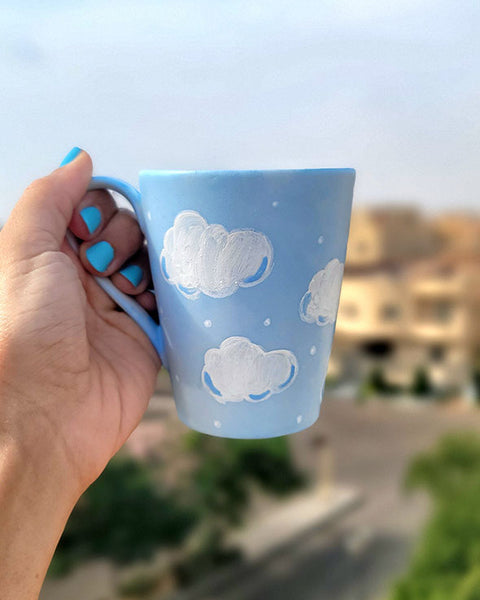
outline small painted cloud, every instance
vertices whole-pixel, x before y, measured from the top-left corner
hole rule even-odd
[[[322,326],[335,322],[337,313],[340,296],[342,280],[344,269],[344,264],[335,258],[328,263],[325,268],[317,272],[313,277],[309,285],[308,291],[304,295],[301,300],[299,309],[300,317],[304,321]]]
[[[273,249],[269,240],[263,233],[247,229],[234,230],[229,233],[222,225],[209,223],[196,211],[183,211],[176,216],[173,226],[164,235],[164,247],[160,256],[161,270],[166,280],[173,285],[188,299],[197,299],[201,293],[214,298],[223,298],[236,292],[239,287],[251,287],[259,284],[270,274],[273,263]]]
[[[220,403],[245,401],[254,402],[260,402],[272,395],[283,391],[293,383],[298,371],[298,364],[295,356],[292,352],[283,349],[266,352],[263,348],[244,337],[229,337],[222,342],[219,348],[209,349],[205,354],[202,380],[205,387],[212,396]]]

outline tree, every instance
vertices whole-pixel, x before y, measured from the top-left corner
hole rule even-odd
[[[252,483],[275,495],[283,495],[301,487],[303,479],[294,466],[286,438],[275,438],[264,440],[237,440],[218,438],[192,432],[185,436],[182,453],[190,456],[190,469],[184,481],[178,480],[174,491],[166,491],[154,477],[154,471],[146,464],[124,454],[114,457],[100,477],[83,495],[71,515],[52,562],[50,574],[61,575],[78,563],[93,557],[107,557],[120,564],[148,558],[160,547],[182,546],[184,559],[176,565],[176,575],[182,583],[190,581],[221,564],[238,557],[238,552],[225,544],[225,534],[231,526],[241,522],[250,501]]]
[[[99,556],[108,557],[119,563],[125,563],[137,559],[150,557],[157,548],[179,544],[191,530],[197,519],[194,511],[181,502],[175,494],[166,491],[156,484],[148,467],[130,456],[119,455],[112,459],[100,477],[87,490],[80,499],[68,521],[51,565],[50,574],[62,574],[79,562],[91,557]]]
[[[286,437],[252,440],[231,439],[209,436],[193,432],[186,437],[186,447],[195,459],[196,463],[191,475],[190,495],[195,498],[195,504],[203,516],[214,516],[216,520],[222,520],[229,524],[239,523],[249,500],[249,488],[253,482],[267,492],[281,496],[297,489],[304,483],[304,478],[294,466]]]
[[[226,439],[192,432],[186,436],[185,445],[195,463],[186,483],[185,495],[198,512],[198,527],[195,535],[190,538],[186,553],[186,557],[178,573],[180,580],[185,583],[196,579],[221,564],[234,560],[239,557],[238,551],[226,544],[225,537],[230,528],[241,523],[250,501],[252,485],[256,485],[271,494],[282,496],[296,490],[304,484],[304,479],[294,466],[286,437],[281,437],[268,439],[246,440]]]
[[[411,389],[412,394],[419,396],[427,396],[432,393],[433,387],[428,373],[425,367],[418,367],[415,371],[412,384]]]
[[[472,371],[472,381],[475,392],[475,399],[478,403],[480,400],[480,351],[476,351]]]
[[[480,597],[480,575],[478,567],[480,560],[480,484],[480,437],[474,433],[444,437],[434,450],[415,459],[409,469],[406,481],[408,489],[425,488],[434,500],[433,514],[424,531],[407,575],[393,587],[391,600],[476,600]]]
[[[398,393],[402,390],[399,386],[388,382],[385,376],[384,369],[379,365],[372,368],[365,378],[360,387],[359,394],[359,400],[365,400],[372,396],[378,395],[393,395]]]
[[[477,568],[467,575],[460,585],[458,591],[458,600],[480,600],[480,569]]]

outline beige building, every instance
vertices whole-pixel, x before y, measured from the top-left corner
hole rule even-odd
[[[436,233],[425,221],[415,208],[398,206],[391,208],[359,209],[353,213],[351,222],[346,265],[351,269],[373,267],[377,267],[383,264],[394,263],[430,255],[437,250],[440,242]]]
[[[374,367],[381,366],[387,382],[403,386],[411,384],[415,372],[420,366],[426,370],[433,384],[440,389],[460,390],[469,383],[473,361],[480,351],[480,263],[472,248],[464,244],[455,253],[452,241],[456,236],[439,236],[438,220],[430,223],[414,210],[396,208],[392,210],[363,210],[352,217],[351,234],[337,322],[335,341],[328,373],[336,379],[360,383]]]
[[[473,255],[480,256],[480,219],[477,214],[447,213],[432,219],[431,226],[444,252],[456,255]]]

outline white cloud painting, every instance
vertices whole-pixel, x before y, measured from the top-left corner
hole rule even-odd
[[[339,303],[344,268],[344,264],[336,258],[329,261],[325,268],[319,271],[315,274],[310,282],[308,290],[301,299],[299,310],[301,319],[306,322],[311,323],[315,323],[319,326],[324,326],[335,322]]]
[[[229,337],[222,342],[219,348],[209,349],[205,354],[202,380],[205,387],[212,396],[220,403],[245,401],[252,402],[261,402],[274,394],[282,392],[292,384],[298,372],[298,365],[295,355],[288,350],[282,349],[268,352],[245,337]]]
[[[178,213],[173,225],[164,235],[164,246],[160,256],[161,270],[166,280],[173,285],[188,299],[197,299],[201,293],[214,298],[223,298],[236,292],[239,287],[249,287],[257,285],[266,279],[270,273],[273,265],[273,249],[269,240],[263,233],[248,229],[240,229],[229,232],[221,225],[208,223],[198,212],[189,210]]]

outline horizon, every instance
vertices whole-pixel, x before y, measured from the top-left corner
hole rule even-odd
[[[431,211],[426,207],[422,207],[421,205],[398,201],[399,202],[392,201],[385,203],[362,203],[358,204],[353,203],[352,210],[352,214],[365,211],[386,210],[390,211],[401,210],[414,210],[419,216],[427,221],[432,221],[438,218],[446,216],[464,218],[472,218],[480,220],[480,208],[470,207],[463,208],[453,207],[445,207],[437,211]],[[115,193],[115,196],[119,199],[119,203],[126,208],[131,209],[130,205]],[[5,220],[0,219],[0,229],[4,226]]]

